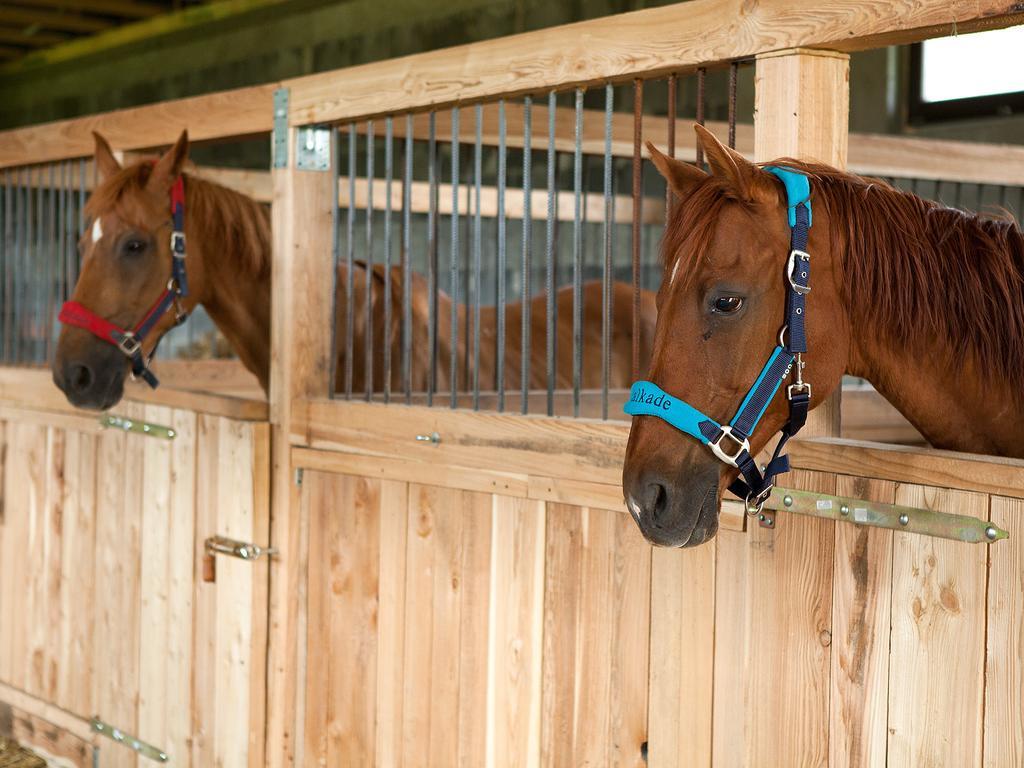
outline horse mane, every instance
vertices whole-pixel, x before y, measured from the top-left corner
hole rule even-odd
[[[225,257],[234,261],[234,265],[245,274],[260,277],[269,273],[271,266],[271,234],[269,218],[265,207],[250,197],[190,173],[182,173],[185,180],[186,208],[186,220],[190,226],[199,228],[204,242],[219,242],[223,246],[208,254],[208,258]],[[152,170],[150,162],[142,161],[126,167],[97,185],[86,205],[85,212],[90,218],[103,211],[112,209],[131,220],[132,197],[143,192]]]
[[[854,323],[878,333],[890,342],[937,350],[936,338],[944,338],[954,352],[968,351],[984,369],[999,373],[1019,392],[1024,384],[1024,233],[1005,211],[1000,218],[956,210],[896,188],[880,180],[854,175],[823,165],[785,159],[770,163],[803,172],[811,178],[813,206],[823,208],[832,224],[831,248],[844,261],[844,299]],[[666,229],[663,248],[666,261],[681,253],[692,252],[700,256],[725,202],[736,197],[722,180],[711,175],[678,205]],[[776,185],[780,205],[784,204],[781,185]]]

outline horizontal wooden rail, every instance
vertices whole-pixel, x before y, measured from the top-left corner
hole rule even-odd
[[[1007,0],[972,0],[950,4],[947,0],[865,0],[853,4],[840,0],[694,0],[687,2],[623,14],[303,77],[285,82],[291,89],[291,122],[301,125],[354,119],[397,112],[422,110],[456,103],[667,74],[793,48],[806,47],[851,51],[1018,23],[1024,16],[1024,6]]]

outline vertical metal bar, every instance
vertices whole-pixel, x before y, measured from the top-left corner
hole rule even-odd
[[[482,280],[481,276],[482,264],[481,197],[482,175],[482,105],[478,104],[475,109],[474,177],[475,199],[473,230],[473,365],[472,369],[473,385],[473,410],[479,410],[480,400],[480,343],[481,339],[480,326],[480,312]]]
[[[640,266],[641,244],[641,221],[640,210],[642,199],[642,166],[641,149],[642,129],[643,81],[637,78],[634,82],[634,143],[632,177],[632,288],[632,367],[634,381],[640,377],[640,332]]]
[[[21,362],[24,335],[23,320],[24,287],[22,283],[25,242],[27,235],[27,199],[24,184],[26,169],[18,169],[16,177],[16,189],[14,195],[14,218],[15,222],[12,291],[12,362],[17,363]]]
[[[429,185],[428,228],[428,334],[429,368],[427,395],[427,405],[432,407],[434,393],[436,389],[436,377],[438,342],[437,337],[437,303],[438,281],[437,277],[438,259],[437,171],[436,115],[432,110],[429,114],[428,131],[428,179]]]
[[[507,180],[507,141],[505,100],[501,99],[498,104],[499,110],[499,134],[497,196],[498,217],[497,226],[498,237],[497,250],[497,334],[496,387],[498,395],[498,411],[503,413],[505,402],[505,365],[506,329],[506,276],[507,268],[505,191]]]
[[[556,162],[557,158],[555,145],[556,129],[556,95],[553,91],[549,94],[548,105],[547,192],[546,269],[545,293],[547,326],[546,330],[547,380],[547,415],[551,416],[554,412],[554,394],[556,370],[557,337],[556,333],[557,315],[557,305],[555,299],[555,250],[554,246],[557,192],[556,187]]]
[[[0,290],[2,290],[2,305],[0,305],[0,313],[3,317],[3,362],[8,363],[12,362],[11,350],[12,302],[12,288],[11,284],[13,264],[13,231],[12,170],[8,169],[4,171],[3,196],[3,226],[0,235],[3,239],[3,261],[0,273]]]
[[[346,229],[346,270],[347,276],[345,289],[346,293],[345,352],[344,391],[346,400],[351,399],[353,387],[354,327],[354,280],[355,219],[357,158],[357,136],[355,123],[349,125],[348,140],[348,198]]]
[[[738,62],[730,62],[728,89],[728,146],[735,149],[736,143],[736,101],[738,74]]]
[[[333,204],[331,208],[332,214],[332,255],[331,255],[334,286],[331,298],[335,305],[334,317],[336,317],[336,307],[338,291],[337,277],[340,264],[341,243],[340,222],[339,178],[340,160],[339,156],[340,144],[340,134],[338,129],[331,129],[330,151],[331,175],[333,180],[332,189]],[[336,319],[331,322],[331,355],[328,373],[329,379],[329,387],[328,396],[333,398],[337,390],[338,332]]]
[[[667,119],[668,123],[667,146],[668,156],[674,158],[676,153],[676,130],[677,108],[677,77],[674,73],[668,77]],[[665,220],[668,221],[674,197],[671,185],[666,183],[666,207]]]
[[[393,157],[393,118],[389,115],[385,121],[385,214],[384,227],[385,279],[384,314],[383,364],[384,377],[383,388],[385,403],[390,403],[392,370],[392,339],[391,334],[392,312],[392,221]]]
[[[705,93],[706,69],[702,67],[697,69],[697,85],[696,122],[700,125],[705,125]],[[697,167],[703,169],[704,165],[703,149],[699,143],[697,145],[695,163]]]
[[[51,162],[48,167],[48,188],[46,192],[47,206],[47,241],[41,254],[43,261],[43,276],[42,285],[46,299],[41,305],[41,311],[45,313],[40,319],[40,332],[45,334],[43,340],[43,362],[50,361],[53,343],[53,331],[56,314],[54,310],[55,272],[54,266],[57,255],[57,212],[56,165]]]
[[[364,396],[365,401],[371,401],[374,386],[373,377],[374,352],[373,327],[373,268],[374,264],[373,243],[373,222],[374,152],[374,122],[368,119],[366,138],[366,180],[367,188],[365,222],[366,253],[365,290],[365,329],[364,333],[365,357],[365,380],[366,390]]]
[[[405,150],[403,180],[403,233],[402,256],[403,293],[402,308],[403,315],[402,348],[402,375],[406,404],[411,403],[412,380],[411,359],[412,335],[411,290],[412,273],[411,268],[411,191],[413,176],[413,119],[410,113],[406,118]]]
[[[960,208],[962,204],[962,182],[956,181],[954,187],[954,200],[953,207]]]
[[[460,268],[459,249],[460,199],[460,112],[458,106],[451,109],[451,169],[450,173],[452,192],[452,204],[450,237],[451,241],[450,260],[450,345],[449,366],[450,388],[450,407],[454,409],[458,404],[457,400],[459,363],[458,346],[458,309],[460,300],[459,287]]]
[[[66,300],[69,288],[66,281],[68,259],[68,250],[70,242],[68,224],[69,204],[68,185],[70,181],[70,161],[62,161],[61,166],[60,197],[60,242],[59,249],[57,302],[61,303]]]
[[[41,362],[45,354],[45,340],[43,336],[42,312],[45,305],[44,293],[45,261],[45,235],[46,227],[44,166],[40,165],[36,170],[36,225],[35,250],[32,256],[31,269],[33,284],[33,302],[31,322],[32,340],[32,363]]]
[[[1009,187],[1005,184],[1001,186],[1000,199],[1000,205],[1005,211],[1009,211]]]
[[[608,83],[605,90],[605,130],[603,191],[604,197],[604,260],[602,278],[602,383],[601,391],[602,418],[607,420],[610,374],[611,344],[612,297],[613,241],[613,197],[612,180],[613,176],[612,139],[612,122],[614,106],[614,87]],[[674,127],[670,127],[670,150],[674,148]],[[674,126],[674,106],[669,110],[670,126]]]
[[[573,233],[573,415],[578,418],[580,407],[580,395],[582,387],[582,361],[583,307],[582,280],[583,265],[582,259],[582,168],[583,90],[578,88],[575,92],[574,165],[574,210]]]
[[[531,325],[532,245],[531,241],[532,233],[532,98],[526,95],[523,102],[523,199],[522,242],[522,304],[520,341],[521,345],[521,414],[528,414],[528,407],[530,380],[531,340]]]

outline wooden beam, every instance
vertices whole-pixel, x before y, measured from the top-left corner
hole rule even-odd
[[[1024,20],[1024,9],[1005,0],[973,0],[968,4],[951,5],[947,0],[910,0],[896,5],[889,0],[868,0],[852,5],[841,0],[762,0],[754,5],[744,0],[696,0],[623,14],[303,77],[290,81],[293,124],[310,124],[441,107],[454,103],[625,80],[637,76],[652,77],[798,47],[822,48],[849,51],[909,42],[950,33],[1009,26]]]
[[[755,84],[755,160],[762,161],[785,157],[820,161],[841,169],[846,167],[849,117],[849,56],[843,52],[800,50],[768,54],[757,58]],[[805,432],[809,435],[840,435],[841,394],[838,387],[833,395],[811,412]],[[814,382],[813,349],[827,343],[825,332],[814,333],[813,319],[809,327],[808,381]],[[808,301],[808,315],[813,318],[816,296],[813,292]]]
[[[168,12],[166,7],[154,4],[132,0],[12,0],[16,5],[36,7],[48,9],[58,8],[66,11],[92,13],[133,19],[146,18]]]
[[[270,83],[194,97],[174,100],[146,106],[129,108],[78,118],[19,128],[0,134],[0,167],[92,156],[94,148],[93,131],[98,131],[118,150],[141,150],[173,144],[183,128],[187,128],[191,140],[195,142],[270,133],[273,121],[273,92],[278,84]]]
[[[302,733],[298,721],[304,688],[297,655],[304,646],[295,595],[304,590],[304,550],[299,497],[289,448],[294,434],[305,432],[306,402],[311,399],[328,396],[332,353],[335,271],[330,255],[333,244],[336,183],[336,163],[332,161],[330,170],[298,170],[295,160],[296,130],[288,133],[288,166],[274,169],[272,300],[270,415],[272,432],[271,543],[279,552],[272,564],[270,615],[267,737],[266,764],[274,768],[301,764]],[[332,154],[337,144],[331,140]]]
[[[6,43],[19,46],[38,47],[53,45],[67,40],[69,36],[59,33],[35,31],[30,32],[23,28],[0,27],[0,43]]]
[[[0,24],[11,26],[24,26],[37,25],[43,28],[53,30],[64,30],[72,32],[85,33],[98,32],[110,28],[113,23],[104,19],[84,16],[79,14],[54,11],[21,9],[8,5],[0,9]]]

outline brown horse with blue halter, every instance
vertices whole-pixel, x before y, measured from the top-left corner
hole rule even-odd
[[[809,409],[824,401],[847,373],[868,379],[936,447],[1024,458],[1024,237],[1016,223],[953,210],[885,185],[819,165],[781,160],[762,166],[751,163],[697,126],[711,174],[651,150],[653,160],[678,197],[662,242],[666,273],[657,298],[659,310],[652,361],[646,380],[635,384],[625,410],[634,416],[624,464],[623,487],[628,507],[645,536],[656,545],[694,546],[714,536],[722,491],[728,487],[756,512],[778,475],[789,467],[781,448],[803,423]],[[779,431],[783,436],[762,470],[754,459]]]

